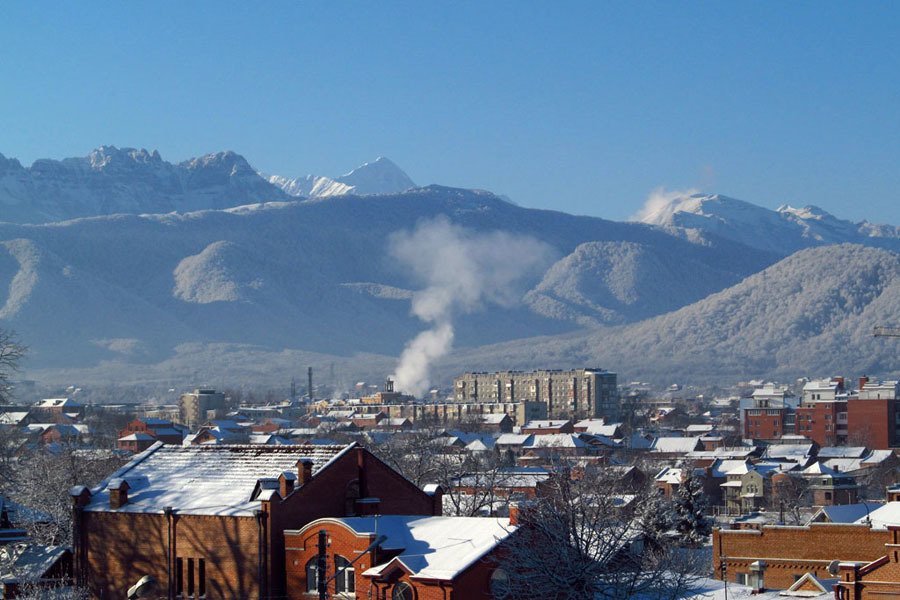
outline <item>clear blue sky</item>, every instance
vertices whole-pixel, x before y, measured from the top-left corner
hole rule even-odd
[[[900,4],[864,2],[436,2],[321,2],[5,2],[0,9],[0,152],[28,164],[36,158],[84,155],[99,144],[156,148],[170,161],[232,148],[263,172],[336,175],[381,154],[392,158],[418,182],[483,188],[506,194],[522,205],[623,219],[637,211],[647,194],[657,186],[715,191],[775,208],[779,203],[817,204],[843,217],[900,223]]]

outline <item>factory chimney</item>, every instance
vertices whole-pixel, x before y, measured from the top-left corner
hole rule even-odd
[[[310,365],[308,368],[308,392],[309,400],[312,402],[314,398],[313,393],[313,369]]]

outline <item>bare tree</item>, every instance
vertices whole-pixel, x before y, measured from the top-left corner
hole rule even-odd
[[[7,403],[10,401],[11,383],[11,378],[19,369],[19,365],[27,350],[27,348],[19,342],[16,336],[13,332],[6,330],[0,330],[0,403]]]
[[[809,481],[800,475],[782,474],[772,484],[772,491],[768,505],[768,509],[779,512],[781,522],[788,525],[803,525],[806,521],[806,512],[810,505],[809,498]]]
[[[527,600],[547,597],[562,600],[588,598],[624,599],[636,597],[673,600],[694,589],[699,571],[705,564],[688,552],[679,549],[673,539],[658,529],[659,521],[647,517],[662,509],[662,501],[649,489],[638,495],[622,495],[616,479],[598,470],[576,472],[557,466],[558,475],[543,485],[543,493],[533,502],[519,508],[519,527],[509,539],[500,565],[507,577],[505,589],[506,597]]]
[[[42,449],[36,450],[20,458],[13,484],[9,490],[10,498],[35,512],[25,524],[32,542],[47,545],[71,545],[71,499],[68,494],[71,487],[77,485],[95,485],[125,462],[115,454],[101,450],[81,450],[61,445],[52,452]]]

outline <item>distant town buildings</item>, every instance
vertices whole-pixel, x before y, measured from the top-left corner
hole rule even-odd
[[[618,419],[620,408],[616,374],[602,369],[577,369],[567,371],[557,370],[482,372],[468,372],[454,379],[453,396],[456,402],[540,402],[546,405],[548,417],[558,419],[600,417],[608,419]]]

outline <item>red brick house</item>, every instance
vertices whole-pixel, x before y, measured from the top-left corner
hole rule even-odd
[[[126,589],[146,574],[158,581],[160,597],[204,597],[208,599],[281,599],[286,595],[284,530],[300,528],[317,518],[354,516],[361,501],[371,496],[380,497],[380,510],[386,514],[423,515],[441,514],[441,494],[422,491],[356,443],[345,446],[173,446],[156,444],[107,478],[96,488],[73,487],[75,579],[89,587],[94,598],[113,599],[124,598]]]
[[[329,597],[367,598],[413,600],[472,600],[493,598],[492,584],[504,578],[497,566],[497,555],[503,542],[516,528],[505,519],[469,517],[370,516],[317,520],[298,530],[285,531],[288,586],[288,598],[299,600],[316,596],[318,582],[324,578]],[[324,562],[319,559],[320,533],[324,543]]]
[[[151,446],[157,441],[167,444],[181,444],[185,433],[181,426],[177,426],[169,420],[153,418],[144,418],[131,420],[119,433],[118,445],[119,449],[135,452],[142,452]]]

